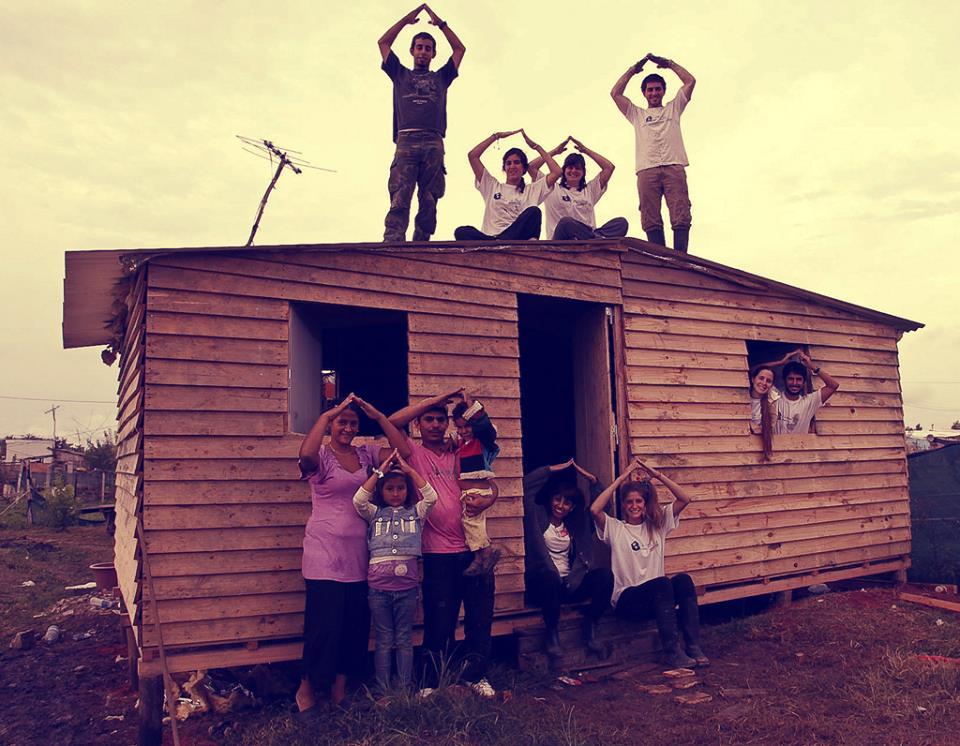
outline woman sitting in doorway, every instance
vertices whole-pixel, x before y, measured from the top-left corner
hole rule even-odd
[[[601,488],[597,478],[570,459],[566,463],[541,467],[525,475],[523,482],[524,508],[525,584],[531,603],[541,607],[546,631],[545,651],[554,658],[562,655],[558,626],[562,604],[590,601],[584,610],[583,629],[584,642],[588,650],[602,656],[606,651],[597,638],[598,621],[609,607],[614,582],[612,572],[598,563],[594,553],[595,544],[583,494],[576,483],[578,473],[590,484],[591,500],[600,493]]]
[[[551,240],[586,240],[596,238],[618,238],[626,235],[628,228],[626,219],[622,217],[613,218],[598,228],[596,222],[594,207],[606,192],[606,187],[615,168],[614,164],[572,136],[550,151],[550,155],[557,156],[565,150],[568,142],[572,142],[578,152],[567,154],[562,167],[562,175],[556,187],[549,193],[544,201],[544,208],[546,215],[546,237]],[[587,182],[584,153],[589,156],[600,166],[600,173],[594,178]],[[530,163],[528,171],[534,182],[543,177],[539,170],[544,160],[538,157]]]
[[[471,226],[462,226],[456,229],[455,238],[459,241],[480,241],[494,239],[509,241],[521,241],[539,238],[542,216],[538,206],[546,197],[561,174],[559,167],[550,155],[539,145],[535,143],[521,129],[508,132],[497,132],[483,140],[468,153],[468,159],[475,176],[475,186],[484,198],[485,208],[481,230]],[[528,146],[538,152],[543,162],[547,164],[549,172],[545,178],[528,185],[523,178],[528,169],[528,158],[521,148],[511,148],[503,155],[503,170],[505,174],[505,182],[498,182],[483,165],[481,156],[493,142],[520,132]]]
[[[612,598],[616,614],[636,622],[655,618],[659,634],[665,663],[675,667],[706,666],[710,663],[699,644],[699,614],[695,585],[686,573],[667,578],[664,571],[664,547],[667,536],[678,524],[679,516],[692,499],[686,490],[654,468],[637,459],[631,466],[594,500],[590,509],[599,536],[610,548],[615,583]],[[605,509],[617,489],[621,489],[621,507],[625,520],[619,520],[606,514]],[[675,502],[663,507],[659,503],[653,479],[660,481],[675,496]],[[638,472],[647,476],[641,481],[627,481]],[[680,633],[683,639],[683,648],[680,643]]]
[[[306,587],[302,676],[296,699],[300,712],[313,709],[319,695],[329,696],[332,705],[340,706],[345,697],[347,676],[360,676],[364,672],[370,629],[367,577],[368,569],[367,525],[354,508],[353,497],[370,472],[396,449],[402,457],[409,457],[409,450],[404,436],[380,411],[352,393],[339,404],[321,414],[301,444],[298,461],[302,477],[310,482],[312,512],[306,525],[303,546],[302,571]],[[391,444],[391,448],[381,448],[374,444],[354,446],[353,441],[359,431],[359,415],[361,411],[378,424]]]

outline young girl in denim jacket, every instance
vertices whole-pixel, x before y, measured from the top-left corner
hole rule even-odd
[[[374,659],[376,679],[382,691],[390,687],[391,652],[396,649],[396,668],[399,685],[404,688],[411,687],[413,656],[412,629],[418,599],[422,528],[424,519],[437,500],[437,492],[394,450],[357,491],[353,499],[356,510],[369,524],[368,535],[369,563],[368,571],[369,603],[376,639]]]

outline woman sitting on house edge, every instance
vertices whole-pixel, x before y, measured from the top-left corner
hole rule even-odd
[[[558,626],[562,603],[590,602],[584,609],[583,632],[585,645],[589,651],[604,656],[607,652],[597,638],[598,621],[609,607],[614,582],[611,570],[599,564],[594,550],[598,548],[594,540],[583,494],[577,484],[578,474],[590,484],[591,498],[596,497],[602,488],[596,477],[571,460],[560,464],[541,467],[525,475],[523,482],[524,498],[525,586],[530,603],[541,607],[546,631],[545,651],[554,658],[562,655]]]

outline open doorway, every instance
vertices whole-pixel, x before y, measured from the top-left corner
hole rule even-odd
[[[615,430],[614,389],[611,373],[611,338],[607,307],[601,304],[531,295],[518,295],[518,311],[523,468],[525,473],[542,465],[559,463],[572,458],[608,485],[614,477]]]

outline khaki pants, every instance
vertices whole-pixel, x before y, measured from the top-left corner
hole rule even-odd
[[[475,516],[470,516],[464,511],[462,515],[462,524],[464,531],[466,543],[468,547],[471,551],[476,551],[492,545],[486,533],[486,519],[485,512]],[[461,496],[462,504],[466,495],[466,490]]]
[[[641,225],[644,232],[663,229],[663,222],[661,212],[661,197],[665,198],[673,229],[690,227],[692,221],[691,212],[691,204],[688,195],[685,167],[678,165],[667,165],[645,169],[637,173],[637,182],[640,201]]]

